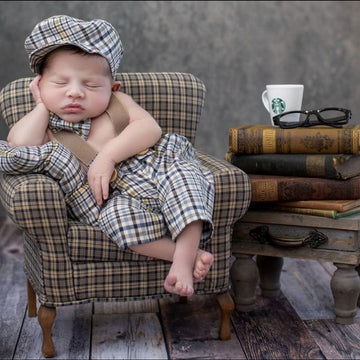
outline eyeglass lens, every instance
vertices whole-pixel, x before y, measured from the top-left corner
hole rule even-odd
[[[280,126],[289,127],[296,127],[305,125],[309,126],[323,124],[343,124],[347,123],[347,116],[345,112],[341,110],[333,109],[325,109],[317,113],[312,113],[310,114],[302,112],[300,113],[295,112],[281,115],[279,120]],[[319,115],[320,119],[316,116]]]
[[[336,109],[325,109],[319,112],[320,115],[323,119],[328,120],[334,121],[346,119],[346,115],[344,111]]]

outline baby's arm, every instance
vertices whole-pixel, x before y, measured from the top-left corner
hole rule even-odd
[[[152,116],[144,109],[140,106],[129,96],[121,92],[117,92],[116,95],[127,110],[129,115],[129,124],[121,133],[106,144],[100,152],[105,155],[117,163],[127,159],[152,146],[160,139],[162,132],[161,128]]]
[[[88,173],[88,181],[98,204],[101,204],[103,200],[108,198],[108,194],[109,182],[116,164],[127,159],[152,146],[161,138],[161,128],[150,114],[136,103],[131,97],[118,91],[116,95],[127,110],[129,114],[129,125],[117,136],[106,143],[98,154],[91,166]]]
[[[48,137],[47,135],[47,131],[49,119],[49,112],[42,102],[38,85],[41,77],[37,76],[30,84],[30,88],[36,103],[35,108],[13,125],[8,134],[7,140],[10,146],[23,146],[40,145],[46,142]]]

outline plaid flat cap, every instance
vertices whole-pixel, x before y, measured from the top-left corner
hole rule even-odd
[[[96,19],[89,21],[85,21],[65,15],[57,15],[46,19],[37,24],[30,35],[26,38],[24,46],[26,51],[29,55],[30,67],[33,72],[38,73],[42,61],[45,55],[57,48],[64,45],[73,45],[78,47],[91,54],[98,54],[106,58],[109,64],[113,78],[115,78],[118,67],[123,54],[123,47],[118,33],[114,27],[106,21],[101,19]]]

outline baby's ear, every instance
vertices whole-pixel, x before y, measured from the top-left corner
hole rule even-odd
[[[112,87],[112,91],[119,91],[121,87],[121,85],[120,81],[114,81]]]

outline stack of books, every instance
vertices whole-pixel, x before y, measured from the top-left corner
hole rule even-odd
[[[227,161],[245,171],[249,176],[252,187],[252,203],[260,203],[271,204],[272,208],[282,211],[295,212],[335,218],[351,215],[360,211],[360,125],[347,125],[341,128],[335,128],[327,126],[318,126],[307,128],[281,129],[270,125],[242,125],[229,129],[229,148],[224,157]]]

